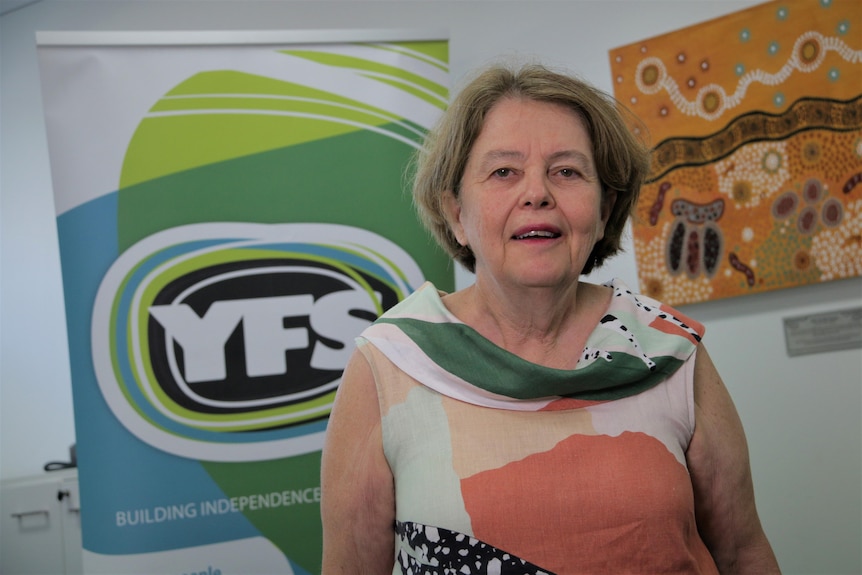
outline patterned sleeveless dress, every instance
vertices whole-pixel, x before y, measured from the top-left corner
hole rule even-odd
[[[669,307],[631,292],[617,279],[608,284],[615,292],[604,317],[592,332],[574,370],[558,370],[530,363],[496,346],[451,314],[430,282],[382,316],[356,340],[372,368],[380,403],[384,451],[395,480],[395,575],[550,574],[717,573],[716,567],[696,528],[692,487],[684,456],[694,428],[693,377],[694,353],[704,328]]]

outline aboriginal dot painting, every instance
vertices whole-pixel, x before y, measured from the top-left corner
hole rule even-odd
[[[795,0],[768,3],[609,51],[615,97],[637,115],[644,126],[633,126],[634,131],[647,131],[647,140],[654,149],[650,176],[642,191],[633,222],[633,236],[640,291],[670,304],[692,303],[862,275],[862,3],[858,0]]]

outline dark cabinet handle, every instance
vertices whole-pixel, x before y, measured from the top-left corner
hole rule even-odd
[[[18,519],[29,516],[38,515],[44,514],[44,515],[48,516],[50,515],[48,510],[32,510],[34,511],[19,512],[15,513],[11,513],[11,517]]]

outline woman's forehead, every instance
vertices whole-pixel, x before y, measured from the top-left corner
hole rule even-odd
[[[470,156],[481,155],[491,160],[521,160],[526,154],[528,142],[543,144],[545,155],[561,159],[578,156],[582,159],[592,159],[592,144],[584,121],[578,112],[560,103],[520,98],[506,98],[491,107],[485,117],[482,127],[471,145]]]

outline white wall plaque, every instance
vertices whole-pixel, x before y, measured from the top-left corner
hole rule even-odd
[[[858,307],[788,318],[784,318],[784,327],[788,356],[796,356],[830,351],[862,348],[862,307]]]

